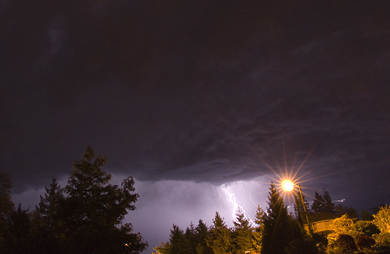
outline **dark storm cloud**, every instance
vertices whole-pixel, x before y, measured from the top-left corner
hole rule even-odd
[[[384,174],[389,161],[389,104],[388,71],[390,52],[388,45],[390,28],[386,1],[367,2],[363,1],[315,3],[304,1],[270,3],[255,1],[245,2],[171,1],[160,3],[153,1],[123,1],[31,2],[21,1],[2,2],[1,57],[0,70],[2,89],[0,97],[2,114],[1,143],[2,169],[10,171],[18,190],[47,185],[50,177],[69,175],[73,161],[81,157],[84,147],[90,143],[97,152],[109,156],[108,168],[115,173],[130,174],[142,181],[185,180],[218,184],[272,173],[262,161],[266,161],[276,168],[276,162],[284,157],[282,143],[286,144],[287,161],[291,166],[296,155],[298,166],[318,142],[316,148],[302,170],[318,168],[309,175],[315,177],[339,172],[339,178],[351,177],[358,185],[362,184],[368,171]],[[330,179],[325,179],[322,187],[329,186]]]
[[[231,208],[218,184],[232,186],[238,201],[248,196],[248,190],[254,194],[249,202],[265,206],[268,183],[275,177],[268,165],[277,171],[285,166],[298,168],[309,154],[298,176],[306,174],[302,186],[309,200],[315,190],[328,189],[334,199],[346,199],[347,205],[366,210],[381,203],[388,203],[390,108],[389,68],[390,64],[390,10],[388,1],[163,1],[94,0],[90,1],[15,1],[0,1],[0,147],[1,171],[9,171],[14,182],[13,198],[16,203],[22,202],[24,208],[33,207],[52,176],[57,176],[64,187],[73,162],[81,157],[86,145],[91,144],[97,153],[109,156],[106,170],[114,175],[113,183],[121,182],[122,176],[133,175],[136,179],[136,191],[140,193],[136,211],[129,213],[128,219],[150,244],[149,254],[156,244],[167,239],[172,222],[185,228],[190,221],[205,220],[209,225],[216,209],[231,223]],[[254,212],[256,207],[247,205],[247,212]]]

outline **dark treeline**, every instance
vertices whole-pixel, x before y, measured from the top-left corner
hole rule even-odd
[[[375,210],[376,214],[372,215],[363,210],[361,220],[354,208],[334,204],[328,191],[321,195],[316,191],[314,199],[310,207],[304,196],[300,199],[295,196],[295,213],[289,213],[279,192],[273,183],[271,183],[268,199],[268,205],[265,212],[259,205],[253,222],[241,211],[237,212],[232,229],[227,226],[223,218],[216,212],[212,225],[208,227],[201,219],[196,226],[191,223],[184,231],[176,225],[171,229],[168,242],[155,246],[154,254],[224,254],[228,253],[237,254],[251,253],[272,254],[314,254],[325,253],[329,254],[348,253],[390,253],[390,206],[382,206]],[[314,222],[327,222],[327,228],[323,231],[315,231]],[[308,231],[307,219],[314,232]]]
[[[45,187],[46,191],[39,203],[33,210],[23,210],[19,204],[17,210],[11,200],[10,193],[12,185],[9,175],[4,173],[0,174],[0,253],[9,254],[15,254],[38,253],[42,254],[65,253],[125,253],[132,254],[139,253],[146,249],[147,243],[142,238],[141,233],[132,233],[132,225],[124,222],[124,216],[131,210],[135,209],[134,203],[138,199],[138,194],[134,193],[134,181],[132,177],[126,178],[120,186],[110,184],[111,175],[104,172],[101,168],[106,162],[107,158],[102,156],[96,156],[92,148],[88,147],[82,160],[74,162],[73,171],[70,176],[67,184],[63,189],[54,177],[49,187]]]

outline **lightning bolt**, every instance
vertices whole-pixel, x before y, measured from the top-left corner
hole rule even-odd
[[[257,206],[254,201],[253,201],[251,197],[252,197],[252,193],[248,190],[248,186],[246,182],[242,182],[245,184],[247,193],[249,193],[249,199],[256,208]]]
[[[244,216],[245,219],[249,221],[251,225],[255,222],[247,216],[245,211],[243,207],[237,203],[236,199],[235,194],[230,192],[228,186],[227,188],[222,186],[222,188],[221,186],[223,192],[226,196],[227,197],[227,201],[233,204],[233,212],[232,216],[237,223],[236,214],[242,212]]]

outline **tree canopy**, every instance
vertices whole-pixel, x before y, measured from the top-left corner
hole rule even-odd
[[[4,238],[4,234],[6,233],[7,229],[7,219],[14,210],[14,203],[12,202],[10,194],[12,186],[12,182],[10,177],[8,173],[2,172],[0,172],[0,249],[3,248]]]
[[[292,239],[294,237],[292,233],[292,226],[290,218],[288,214],[287,208],[284,204],[284,201],[276,187],[272,182],[269,189],[268,205],[267,212],[264,216],[264,224],[262,249],[264,254],[279,254],[286,253],[285,250]]]
[[[335,213],[336,211],[335,206],[332,201],[331,198],[331,197],[328,191],[324,190],[324,194],[322,195],[320,195],[316,190],[315,193],[314,199],[312,204],[311,209],[314,212],[320,212]]]
[[[213,220],[213,224],[209,232],[209,234],[206,240],[207,245],[212,249],[214,254],[219,254],[228,253],[232,251],[232,245],[231,232],[229,228],[227,226],[224,220],[217,211],[215,217]]]
[[[251,223],[242,211],[238,211],[240,212],[236,215],[236,221],[233,222],[234,226],[234,234],[235,232],[233,243],[234,252],[237,253],[245,253],[245,251],[247,251],[254,252],[255,248],[253,240],[253,233],[254,229],[252,227]]]
[[[390,206],[388,205],[381,207],[378,213],[373,215],[374,218],[373,223],[379,228],[381,232],[386,233],[390,233]]]
[[[88,146],[82,160],[76,161],[73,165],[73,171],[64,190],[66,197],[62,203],[62,212],[59,217],[64,221],[66,226],[65,233],[68,244],[66,245],[65,249],[73,253],[136,253],[140,252],[146,248],[147,243],[143,241],[141,235],[132,233],[132,228],[131,224],[123,222],[125,216],[129,210],[135,210],[133,203],[138,199],[138,194],[134,193],[134,181],[131,176],[125,179],[120,186],[110,184],[111,176],[100,168],[106,164],[107,157],[103,156],[96,156],[92,147]]]
[[[126,213],[135,209],[134,204],[139,196],[134,191],[134,181],[131,176],[125,179],[120,186],[110,184],[111,176],[101,168],[108,161],[105,156],[96,156],[92,147],[88,146],[82,159],[73,163],[73,171],[70,176],[67,185],[63,189],[54,177],[49,187],[45,187],[45,194],[40,197],[40,201],[33,211],[21,209],[21,204],[15,212],[9,198],[10,181],[6,175],[0,174],[0,194],[1,236],[0,241],[2,252],[11,254],[22,253],[38,253],[42,254],[49,253],[90,253],[97,254],[104,253],[122,254],[126,253],[131,254],[141,253],[147,246],[140,233],[133,233],[131,224],[124,221]]]

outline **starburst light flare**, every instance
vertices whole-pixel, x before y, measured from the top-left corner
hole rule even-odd
[[[282,183],[282,188],[286,191],[292,191],[294,188],[294,184],[289,180],[284,180]]]

